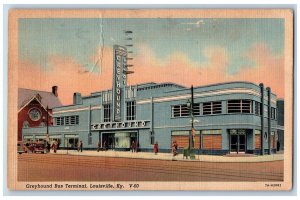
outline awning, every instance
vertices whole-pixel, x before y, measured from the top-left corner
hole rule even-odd
[[[46,139],[46,136],[42,135],[36,135],[35,138],[38,139]]]
[[[61,138],[61,135],[50,135],[49,138]]]
[[[71,135],[66,135],[63,137],[68,138],[78,138],[79,137],[78,134],[69,134]]]
[[[188,136],[190,133],[190,131],[172,131],[171,135],[174,136]],[[197,129],[195,132],[195,135],[199,135],[200,133],[199,129],[198,131]]]

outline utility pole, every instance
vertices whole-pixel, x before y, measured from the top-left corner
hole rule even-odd
[[[191,135],[190,133],[191,137],[191,146],[193,150],[194,148],[194,136],[195,132],[194,127],[194,97],[193,84],[191,87],[191,120],[192,118],[191,126],[192,124]]]
[[[194,143],[193,138],[195,133],[194,126],[194,99],[193,88],[193,84],[191,87],[191,100],[192,101],[188,100],[187,105],[191,119],[191,131],[189,131],[189,146],[188,148],[189,150],[194,148]]]

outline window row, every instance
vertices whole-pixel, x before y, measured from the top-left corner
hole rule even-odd
[[[79,116],[77,115],[73,115],[75,116],[67,116],[59,117],[55,117],[55,125],[59,126],[66,125],[78,125],[79,123]]]
[[[194,109],[189,108],[187,105],[187,104],[176,105],[172,106],[172,117],[186,117],[191,115],[192,114],[195,116],[199,116],[201,115],[200,108],[200,103],[194,103],[193,108]],[[219,114],[222,113],[222,106],[221,101],[217,101],[219,102],[207,102],[203,103],[203,115]],[[192,112],[194,113],[191,113]]]
[[[260,102],[249,100],[240,99],[238,100],[228,100],[227,103],[227,113],[242,113],[251,114],[262,115],[262,105]],[[222,112],[222,102],[220,101],[215,101],[213,102],[204,102],[202,107],[203,113],[202,111],[202,115],[206,115],[221,114]],[[180,105],[176,105],[172,106],[172,117],[184,117],[191,116],[191,109],[186,105],[188,104],[182,104]],[[193,110],[193,115],[196,116],[200,116],[201,114],[200,109],[201,111],[200,104],[201,103],[194,103]],[[271,107],[271,119],[276,119],[276,108]]]
[[[190,116],[191,109],[186,105],[188,104],[181,104],[183,105],[178,105],[172,106],[172,117],[181,117]],[[198,103],[194,103],[193,110],[193,115],[195,116],[199,116],[200,114],[200,104]]]
[[[134,101],[129,101],[127,102],[126,103],[126,120],[135,120],[136,118],[136,102]],[[104,122],[108,122],[112,121],[112,117],[111,112],[112,114],[112,108],[111,104],[104,104],[103,107],[103,116]]]

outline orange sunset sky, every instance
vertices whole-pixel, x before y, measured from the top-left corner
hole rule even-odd
[[[74,92],[81,92],[83,96],[88,95],[93,92],[112,88],[113,54],[112,50],[113,44],[124,45],[124,28],[133,30],[133,68],[134,74],[129,75],[128,84],[135,84],[149,82],[172,82],[189,87],[193,84],[195,86],[201,86],[209,84],[234,81],[248,81],[258,84],[262,82],[267,87],[271,87],[273,93],[277,94],[277,98],[284,98],[284,80],[282,76],[284,72],[284,23],[279,19],[233,19],[136,19],[109,19],[99,24],[99,19],[78,19],[61,19],[57,20],[45,19],[25,19],[19,21],[19,78],[18,87],[49,91],[53,85],[57,85],[60,100],[64,105],[71,104]]]

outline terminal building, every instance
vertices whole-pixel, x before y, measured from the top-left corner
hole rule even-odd
[[[126,48],[114,45],[114,61],[113,86],[111,90],[95,92],[88,96],[83,96],[79,93],[74,93],[72,105],[53,108],[54,125],[49,127],[22,128],[23,138],[44,139],[48,137],[50,141],[57,140],[62,148],[76,148],[78,141],[82,140],[84,149],[96,149],[99,141],[102,147],[105,143],[109,149],[124,151],[129,150],[132,142],[138,143],[139,151],[153,151],[153,146],[157,141],[159,148],[159,152],[171,152],[172,141],[176,141],[180,149],[187,148],[192,134],[193,147],[199,154],[222,155],[230,153],[266,154],[275,153],[278,138],[277,117],[277,96],[271,92],[271,88],[265,88],[263,84],[258,85],[248,82],[237,82],[221,83],[193,88],[193,117],[191,117],[191,110],[188,106],[188,101],[191,101],[191,89],[174,83],[148,83],[128,86],[126,82],[127,76],[127,55]],[[193,121],[194,130],[191,129]]]

